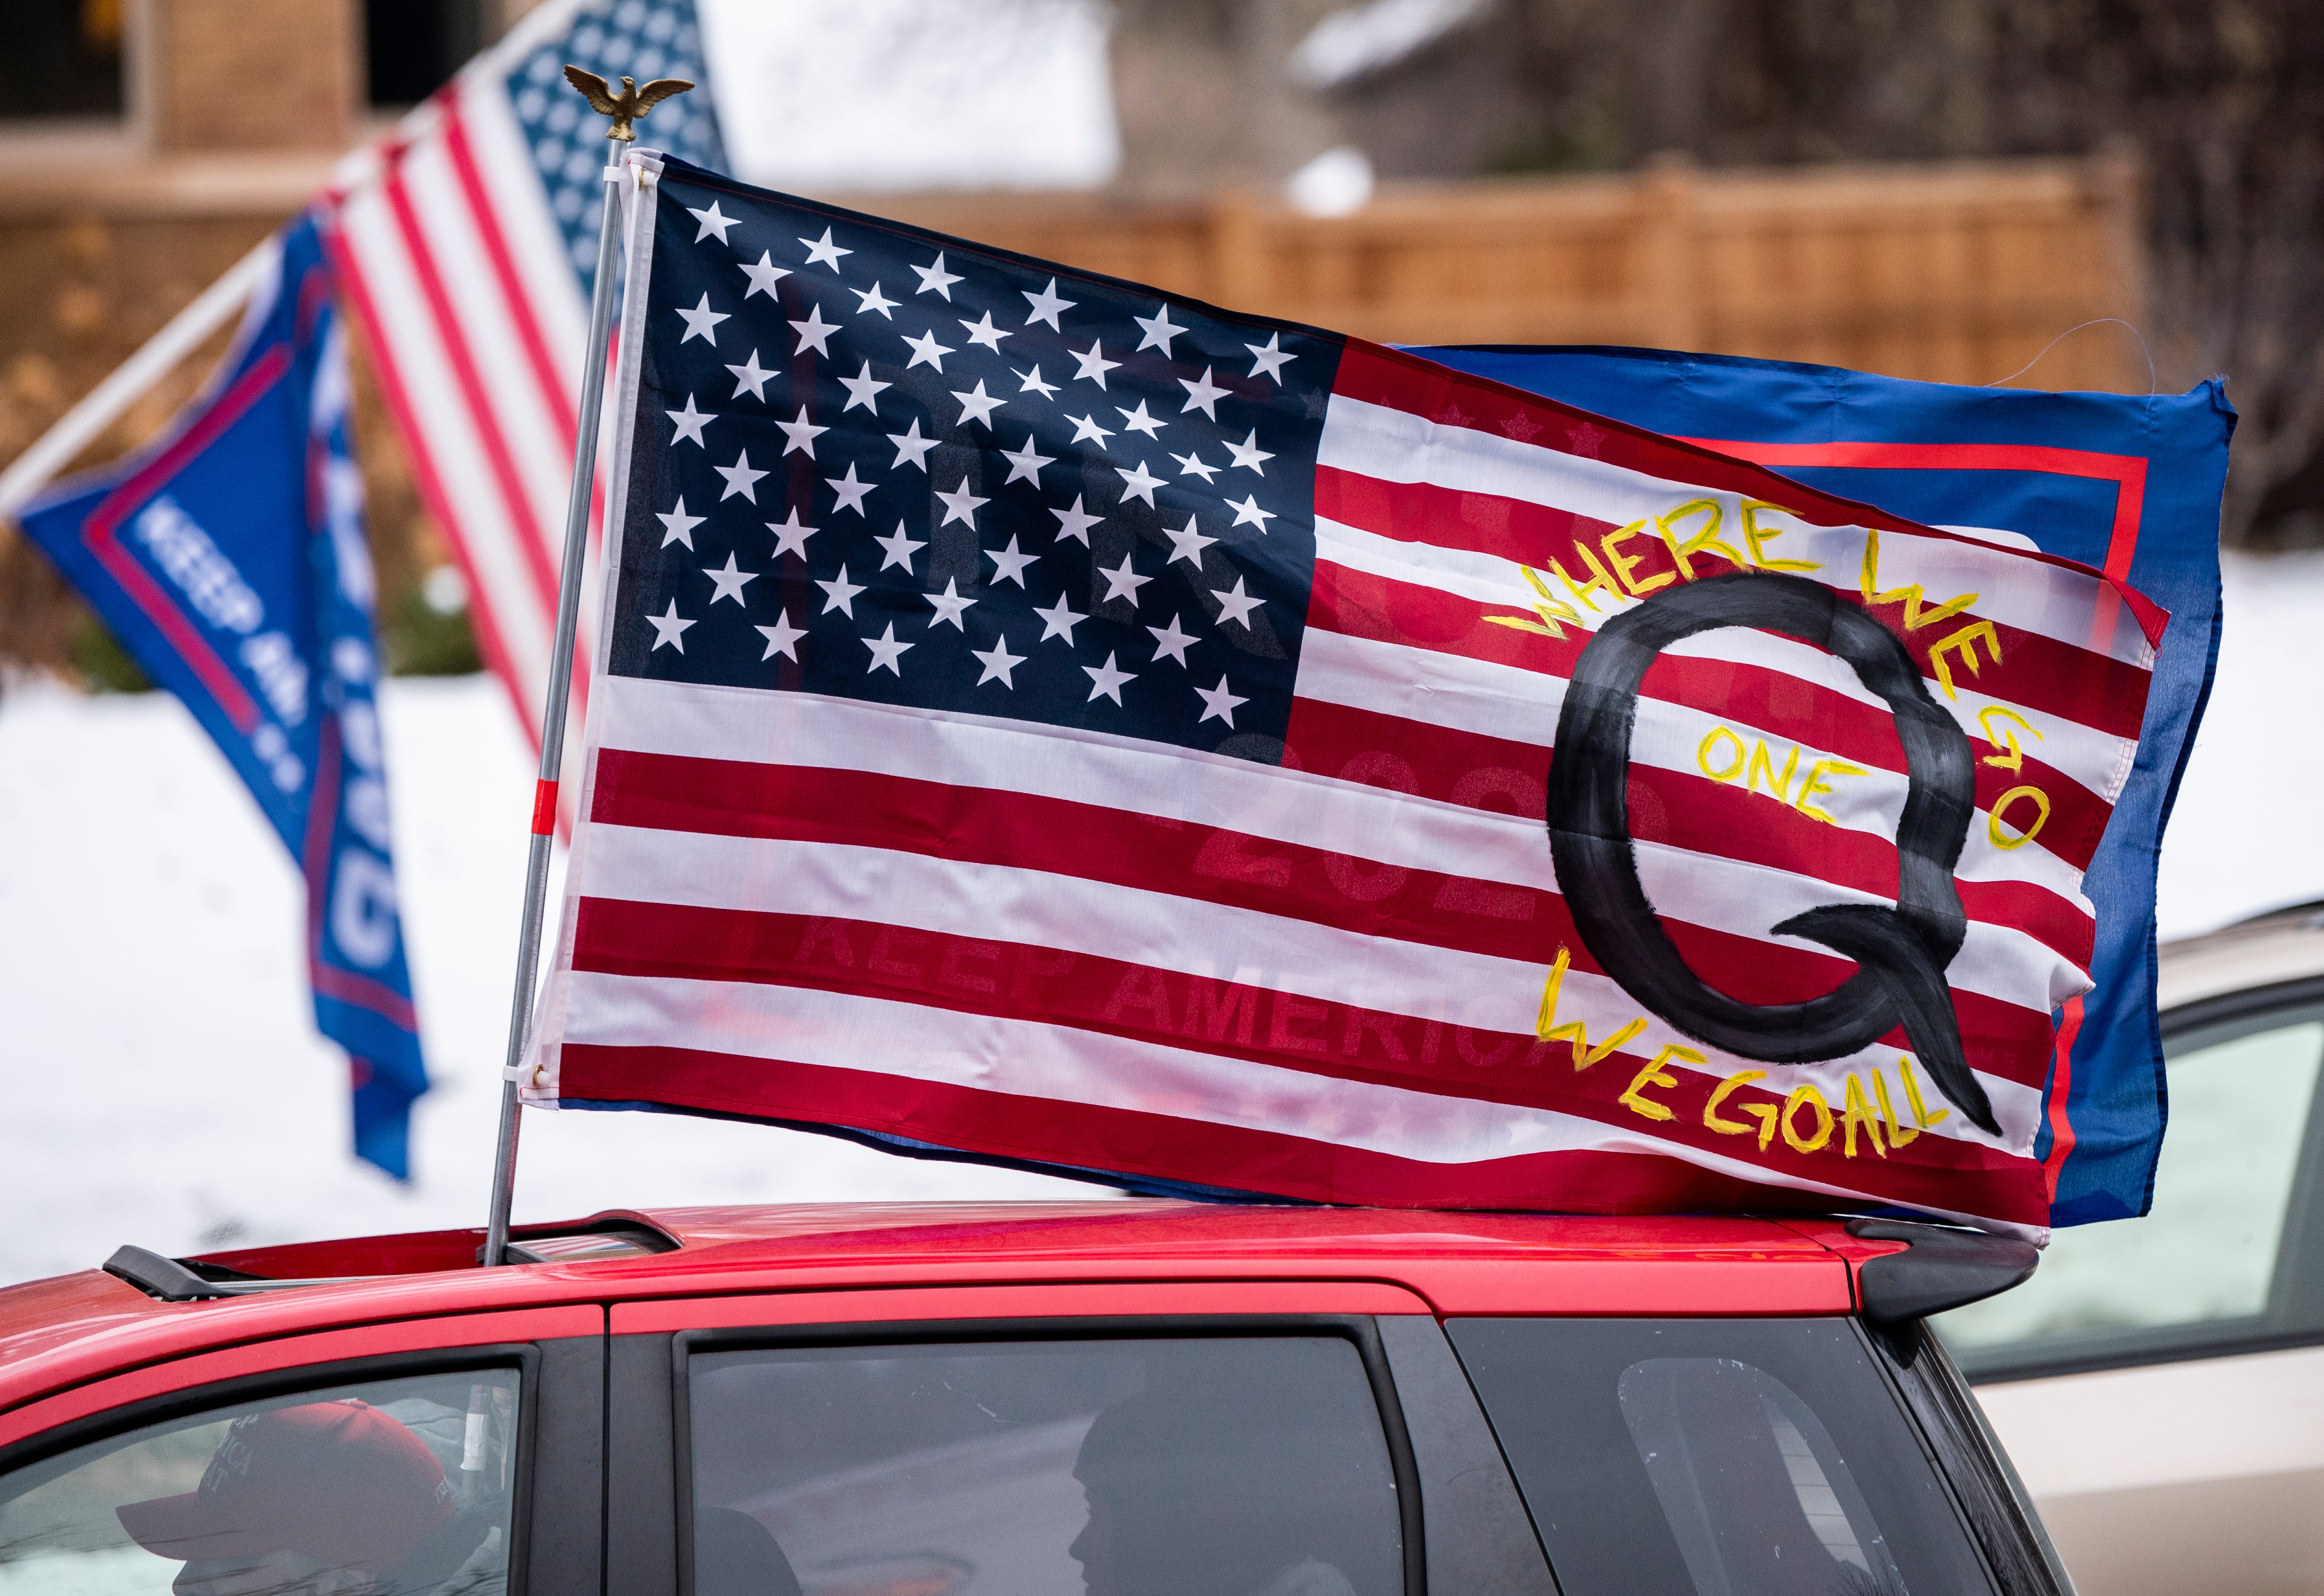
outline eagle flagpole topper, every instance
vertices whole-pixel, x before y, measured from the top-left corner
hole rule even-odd
[[[610,162],[603,170],[604,189],[589,326],[561,560],[556,627],[541,728],[540,751],[488,1220],[483,1262],[487,1268],[503,1263],[511,1220],[521,1111],[521,1055],[530,1019],[542,929],[550,844],[557,826],[558,796],[615,283],[622,164]],[[641,88],[627,75],[617,96],[605,78],[568,63],[563,75],[595,111],[612,119],[605,137],[624,145],[635,140],[635,122],[663,100],[694,88],[693,82],[678,78],[655,79]]]

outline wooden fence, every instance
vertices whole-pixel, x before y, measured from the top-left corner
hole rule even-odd
[[[1714,173],[1671,164],[1633,176],[1388,187],[1355,216],[1314,219],[1240,194],[1171,206],[1060,197],[879,198],[865,208],[970,238],[1164,287],[1189,297],[1397,343],[1567,343],[1640,345],[1822,363],[1932,381],[1984,384],[2009,375],[2067,328],[2098,317],[2140,320],[2144,303],[2137,169],[2128,159]],[[2134,340],[2119,328],[2099,328],[2061,344],[2025,382],[2048,388],[2144,388],[2148,371]]]

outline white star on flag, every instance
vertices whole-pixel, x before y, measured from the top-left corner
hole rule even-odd
[[[1035,450],[1033,436],[1030,431],[1019,452],[1001,450],[999,457],[1012,463],[1010,472],[1003,485],[1021,480],[1030,481],[1038,486],[1040,467],[1054,462],[1054,457],[1042,456]]]
[[[1175,614],[1167,627],[1156,627],[1149,625],[1146,628],[1156,639],[1157,650],[1154,659],[1157,662],[1166,657],[1171,659],[1183,667],[1186,667],[1185,650],[1196,639],[1194,635],[1180,630],[1180,617]]]
[[[1154,578],[1134,574],[1131,553],[1125,551],[1119,567],[1110,569],[1100,567],[1093,567],[1096,574],[1103,577],[1108,585],[1107,594],[1100,603],[1110,603],[1118,598],[1126,598],[1135,606],[1138,589]]]
[[[975,686],[997,679],[1006,687],[1013,690],[1011,673],[1015,665],[1022,662],[1026,657],[1011,655],[1008,650],[1005,634],[997,638],[994,647],[990,650],[971,650],[971,656],[982,662],[983,669]]]
[[[698,446],[706,447],[702,433],[703,428],[711,420],[716,419],[714,414],[702,412],[696,408],[693,396],[689,394],[684,410],[664,411],[678,428],[671,445],[683,441],[692,441]]]
[[[1022,589],[1024,586],[1023,570],[1040,557],[1019,552],[1019,540],[1013,534],[1006,550],[984,550],[985,557],[995,561],[997,570],[993,581],[996,586],[1001,582],[1013,582]]]
[[[1229,507],[1236,510],[1235,525],[1257,524],[1264,534],[1267,521],[1275,518],[1275,514],[1259,507],[1254,493],[1241,502],[1228,501]]]
[[[1017,372],[1011,367],[1010,374],[1020,382],[1020,392],[1036,392],[1045,399],[1052,398],[1061,390],[1041,379],[1039,364],[1035,364],[1028,374]]]
[[[1151,438],[1158,438],[1158,430],[1167,423],[1151,416],[1145,400],[1141,399],[1135,410],[1114,407],[1124,419],[1125,429],[1142,433]]]
[[[1231,730],[1233,725],[1233,708],[1249,701],[1246,697],[1234,695],[1229,691],[1226,678],[1222,675],[1214,687],[1206,689],[1196,686],[1195,690],[1205,705],[1204,712],[1198,719],[1197,724],[1214,717],[1222,719]]]
[[[964,634],[964,623],[962,617],[965,610],[978,602],[975,598],[957,595],[956,581],[948,577],[944,594],[926,595],[936,612],[929,625],[949,624]]]
[[[745,301],[753,295],[762,293],[780,303],[774,286],[779,280],[791,274],[790,270],[775,265],[771,260],[770,252],[762,251],[761,259],[756,263],[737,262],[738,266],[750,281],[743,296]]]
[[[1074,423],[1075,430],[1072,442],[1094,441],[1102,447],[1114,433],[1098,426],[1090,415],[1077,418],[1070,417],[1065,418]]]
[[[1263,375],[1281,385],[1280,368],[1296,356],[1292,353],[1279,351],[1279,333],[1272,334],[1265,346],[1250,345],[1244,346],[1255,358],[1250,375],[1254,380]]]
[[[839,272],[839,258],[855,252],[836,246],[833,240],[832,229],[827,226],[819,240],[801,236],[798,241],[808,247],[807,264],[823,263],[828,265],[835,274]]]
[[[1071,509],[1052,508],[1050,512],[1059,522],[1058,538],[1078,541],[1085,547],[1089,546],[1088,530],[1105,518],[1086,512],[1082,509],[1084,495],[1077,494]]]
[[[952,395],[964,408],[957,425],[963,427],[973,423],[990,426],[990,412],[1005,402],[1002,398],[988,395],[982,380],[979,379],[972,392],[954,392]]]
[[[1117,669],[1116,655],[1111,651],[1102,667],[1079,667],[1093,680],[1087,702],[1094,702],[1101,695],[1109,698],[1119,706],[1122,704],[1120,689],[1122,685],[1136,676],[1137,672]]]
[[[1180,413],[1185,413],[1199,409],[1212,420],[1217,420],[1214,406],[1217,400],[1229,393],[1230,390],[1212,383],[1212,368],[1207,367],[1198,381],[1177,379],[1180,385],[1187,391],[1188,397]]]
[[[1182,475],[1197,475],[1206,484],[1210,483],[1220,468],[1201,460],[1198,450],[1186,455],[1173,454],[1171,457],[1178,462]]]
[[[1019,291],[1028,301],[1030,311],[1026,326],[1045,321],[1054,330],[1063,332],[1057,317],[1062,310],[1073,308],[1075,303],[1056,295],[1056,279],[1052,277],[1046,288],[1038,294],[1030,291]]]
[[[926,472],[925,455],[940,440],[921,437],[916,418],[908,424],[907,433],[886,435],[898,449],[894,466],[910,466]]]
[[[682,635],[685,630],[696,623],[695,620],[680,619],[677,614],[675,598],[671,598],[664,614],[660,616],[648,614],[645,618],[656,631],[656,640],[650,652],[666,645],[673,647],[679,654],[684,652]]]
[[[1185,332],[1185,328],[1171,324],[1166,302],[1153,318],[1132,317],[1132,320],[1143,330],[1144,337],[1138,347],[1139,352],[1152,347],[1160,347],[1167,360],[1170,355],[1169,346],[1172,339]]]
[[[862,498],[877,484],[862,482],[858,478],[854,464],[850,462],[843,477],[824,479],[837,495],[833,512],[850,511],[861,515],[862,512]]]
[[[1153,490],[1163,484],[1163,479],[1148,472],[1141,460],[1131,471],[1121,471],[1120,467],[1113,467],[1122,476],[1125,498],[1137,496],[1154,508]]]
[[[1185,525],[1179,529],[1162,528],[1174,545],[1169,563],[1184,560],[1194,566],[1198,572],[1201,567],[1201,550],[1219,540],[1198,533],[1196,515],[1189,512]]]
[[[673,541],[681,543],[690,550],[694,548],[690,535],[693,528],[700,524],[706,518],[687,514],[683,495],[678,498],[672,512],[656,512],[665,530],[665,535],[660,547],[666,548]]]
[[[972,494],[964,475],[957,488],[949,493],[938,491],[934,496],[945,506],[945,512],[938,525],[946,525],[957,520],[974,527],[974,512],[977,508],[988,503],[989,499]]]
[[[931,266],[924,267],[914,265],[910,267],[921,279],[920,287],[915,291],[916,294],[936,291],[946,300],[950,300],[950,286],[965,279],[945,271],[944,253],[939,252]]]
[[[794,354],[802,354],[810,347],[828,358],[827,338],[839,328],[840,324],[822,322],[819,307],[811,305],[808,318],[803,320],[793,320],[788,323],[800,337]]]
[[[715,233],[722,244],[726,243],[726,230],[736,225],[739,218],[724,217],[720,211],[715,198],[707,209],[688,208],[687,213],[697,220],[700,226],[694,242],[699,243]]]
[[[1232,590],[1209,590],[1221,602],[1221,623],[1232,622],[1249,630],[1249,613],[1261,605],[1261,599],[1245,595],[1245,580],[1239,576]]]
[[[725,481],[726,485],[720,496],[721,502],[738,494],[755,504],[755,483],[770,474],[765,471],[752,469],[745,449],[739,452],[736,462],[729,466],[714,468]]]
[[[812,424],[807,405],[801,404],[795,420],[788,421],[776,420],[776,427],[786,434],[787,443],[782,452],[783,457],[793,452],[805,452],[811,460],[816,455],[814,439],[831,428]]]
[[[1035,607],[1033,613],[1044,620],[1044,631],[1040,641],[1054,637],[1061,639],[1070,646],[1073,642],[1072,627],[1088,618],[1071,610],[1067,595],[1061,594],[1055,605],[1047,609]]]
[[[983,345],[999,354],[1001,339],[1014,335],[997,328],[992,322],[991,313],[987,310],[977,322],[972,323],[964,318],[959,322],[966,331],[973,345]]]
[[[890,621],[881,639],[863,639],[872,654],[872,662],[867,668],[867,674],[883,669],[900,678],[899,654],[918,645],[912,642],[899,642],[893,636],[893,623]]]
[[[864,358],[858,374],[853,377],[841,376],[837,379],[851,396],[843,407],[843,415],[860,405],[877,415],[875,396],[893,385],[872,377],[869,360]]]
[[[1226,442],[1224,446],[1232,457],[1231,467],[1247,468],[1263,476],[1263,462],[1276,457],[1271,453],[1256,447],[1256,432],[1254,428],[1249,434],[1242,444]]]
[[[734,554],[730,552],[724,569],[715,570],[706,567],[699,573],[714,581],[715,592],[710,603],[713,606],[721,600],[731,599],[740,606],[747,608],[743,588],[750,581],[757,579],[758,574],[739,571]]]
[[[766,380],[776,373],[770,370],[759,367],[756,362],[756,352],[754,347],[742,364],[729,364],[726,368],[736,377],[737,383],[734,397],[739,397],[746,390],[756,399],[764,401],[763,385]]]
[[[909,539],[906,523],[899,519],[894,535],[884,538],[876,538],[872,540],[884,550],[885,556],[879,569],[883,571],[893,566],[901,566],[908,575],[912,572],[911,558],[915,551],[927,546],[925,541]]]
[[[867,589],[863,585],[853,584],[848,579],[846,565],[842,564],[836,580],[815,579],[815,584],[825,590],[827,597],[822,613],[827,614],[835,609],[849,618],[853,619],[852,605],[853,598]]]
[[[918,338],[905,337],[904,341],[913,352],[912,358],[907,363],[907,371],[925,363],[942,374],[942,356],[954,352],[952,348],[939,344],[931,329]]]
[[[804,525],[799,520],[796,507],[788,511],[786,521],[779,523],[766,523],[768,530],[775,534],[776,543],[773,553],[777,558],[786,551],[797,554],[802,559],[807,558],[807,540],[819,529]]]
[[[772,659],[779,652],[797,662],[796,642],[807,635],[807,629],[791,625],[785,612],[779,612],[773,626],[759,625],[754,627],[767,641],[761,662]]]
[[[847,290],[859,299],[858,315],[875,312],[892,321],[891,309],[901,302],[887,299],[881,291],[881,284],[875,281],[869,291]]]
[[[727,314],[712,311],[709,308],[706,290],[700,297],[696,307],[690,309],[681,307],[676,308],[675,312],[686,322],[687,331],[681,337],[681,344],[698,337],[715,345],[715,327],[731,317]]]
[[[1078,366],[1074,380],[1085,378],[1094,381],[1102,390],[1106,388],[1105,373],[1119,366],[1121,363],[1105,360],[1102,356],[1102,342],[1093,339],[1091,348],[1084,352],[1075,352],[1069,348],[1065,351],[1075,359]]]

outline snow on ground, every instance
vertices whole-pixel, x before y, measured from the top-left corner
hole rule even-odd
[[[482,1222],[531,791],[530,764],[497,684],[476,678],[390,682],[384,696],[402,890],[435,1088],[415,1112],[417,1180],[404,1190],[348,1157],[343,1067],[313,1032],[300,956],[300,891],[294,871],[216,752],[174,701],[157,695],[88,698],[37,684],[0,699],[0,1282],[90,1266],[126,1241],[173,1255],[223,1244]],[[2324,831],[2310,817],[2324,779],[2324,554],[2227,562],[2228,626],[2213,703],[2163,855],[2161,918],[2165,936],[2188,935],[2283,903],[2324,898]],[[669,1115],[528,1113],[516,1202],[519,1220],[571,1216],[610,1206],[847,1198],[1089,1195],[1093,1188],[1031,1176],[899,1159],[803,1134]]]
[[[159,694],[89,698],[40,684],[0,698],[0,1284],[93,1265],[128,1241],[171,1256],[231,1244],[481,1223],[484,1216],[534,772],[499,685],[480,678],[392,680],[383,693],[401,888],[433,1089],[415,1108],[415,1182],[404,1189],[348,1155],[346,1080],[339,1054],[315,1036],[300,950],[303,893],[291,864],[217,752],[174,700]],[[527,1112],[515,1209],[518,1221],[577,1216],[604,1207],[794,1200],[1091,1195],[1099,1188],[1028,1175],[902,1159],[802,1133],[661,1114]]]

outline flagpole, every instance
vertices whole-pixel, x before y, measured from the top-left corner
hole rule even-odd
[[[548,868],[556,820],[580,593],[619,255],[619,182],[623,170],[618,161],[603,168],[604,190],[595,281],[562,557],[558,613],[543,726],[485,1243],[481,1262],[487,1268],[504,1263],[512,1213],[523,1078],[522,1051],[530,1024],[544,921]],[[681,80],[658,80],[640,92],[626,77],[617,97],[604,80],[568,65],[566,75],[596,110],[613,118],[607,135],[621,149],[635,138],[632,123],[661,97],[693,88]]]

